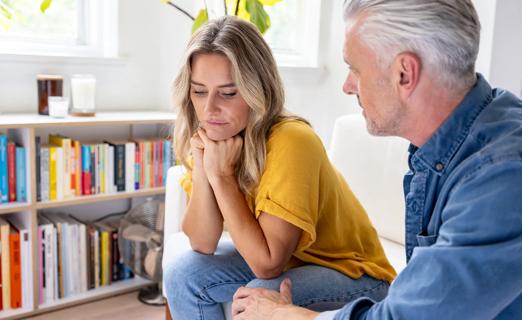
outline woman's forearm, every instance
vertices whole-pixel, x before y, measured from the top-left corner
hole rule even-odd
[[[205,177],[198,178],[195,174],[193,177],[193,190],[186,209],[182,223],[182,231],[189,237],[192,249],[205,254],[210,254],[214,253],[223,230],[223,219],[215,198],[214,194],[210,185]]]
[[[212,186],[217,202],[235,246],[252,270],[258,278],[271,278],[279,275],[283,270],[290,256],[285,257],[279,254],[273,254],[280,251],[270,247],[262,228],[252,213],[234,177],[227,179],[219,179],[212,182]]]

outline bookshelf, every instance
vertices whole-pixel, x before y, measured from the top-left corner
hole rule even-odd
[[[110,285],[94,289],[48,303],[38,304],[38,248],[37,232],[38,228],[38,217],[42,210],[67,210],[84,219],[94,219],[112,212],[126,211],[147,197],[164,195],[165,187],[156,187],[129,191],[77,196],[61,200],[37,201],[36,160],[36,150],[35,137],[45,137],[52,133],[61,134],[82,141],[103,141],[109,139],[135,139],[155,137],[168,137],[172,131],[175,114],[168,112],[99,112],[93,117],[68,117],[59,119],[33,114],[8,114],[0,116],[0,133],[8,136],[19,145],[25,148],[27,198],[25,202],[13,202],[0,204],[0,217],[15,217],[25,225],[29,232],[31,250],[32,292],[22,292],[32,300],[32,306],[0,311],[0,319],[19,319],[46,312],[134,290],[150,284],[148,280],[137,277],[115,282]]]

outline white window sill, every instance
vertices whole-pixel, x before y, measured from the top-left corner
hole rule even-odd
[[[106,65],[125,65],[128,59],[125,57],[108,57],[86,56],[60,55],[50,55],[28,54],[22,54],[0,53],[0,63],[4,62],[31,63],[66,63],[73,64]]]

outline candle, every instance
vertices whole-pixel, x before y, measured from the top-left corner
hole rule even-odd
[[[72,98],[73,102],[73,106],[76,112],[91,113],[95,112],[95,90],[96,80],[93,75],[73,75],[71,82]]]

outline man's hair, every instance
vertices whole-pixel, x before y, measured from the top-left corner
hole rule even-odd
[[[389,64],[396,55],[401,52],[411,52],[417,54],[423,62],[423,68],[429,70],[444,87],[458,90],[471,87],[475,81],[475,63],[478,53],[480,38],[480,24],[475,8],[470,0],[354,0],[345,2],[344,15],[345,21],[354,21],[362,18],[357,34],[363,42],[375,52],[383,67]]]

